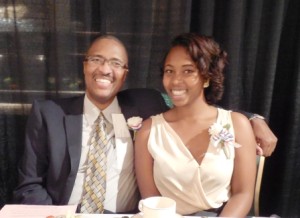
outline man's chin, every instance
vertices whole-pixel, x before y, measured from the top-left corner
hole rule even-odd
[[[112,90],[102,90],[97,92],[95,98],[96,96],[97,101],[101,102],[102,103],[107,103],[108,101],[111,102],[117,94],[118,93]]]
[[[105,103],[109,101],[111,101],[109,100],[114,98],[114,97],[113,93],[103,93],[96,95],[95,98],[96,101],[101,103]]]

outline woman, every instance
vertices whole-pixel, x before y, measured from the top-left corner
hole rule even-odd
[[[244,115],[215,107],[214,105],[221,97],[223,93],[223,71],[227,61],[227,55],[212,38],[189,33],[180,35],[173,40],[171,47],[164,60],[163,73],[163,84],[166,91],[172,100],[174,107],[168,111],[145,120],[137,135],[135,143],[135,166],[138,185],[143,198],[159,195],[170,197],[177,202],[177,212],[184,215],[195,214],[200,211],[213,212],[221,216],[242,217],[246,216],[251,207],[253,198],[256,170],[255,160],[256,156],[255,148],[256,143],[250,123]]]

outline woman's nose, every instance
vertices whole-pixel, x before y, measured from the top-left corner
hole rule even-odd
[[[171,81],[174,83],[178,83],[182,82],[183,79],[181,74],[177,73],[176,72],[173,76]]]

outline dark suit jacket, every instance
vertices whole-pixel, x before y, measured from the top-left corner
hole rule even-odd
[[[16,203],[29,204],[46,204],[63,205],[68,203],[72,191],[80,160],[82,139],[82,124],[83,102],[84,96],[54,100],[34,101],[31,113],[29,116],[26,129],[26,136],[24,154],[19,167],[19,184],[14,192],[14,199]],[[139,116],[145,119],[152,115],[160,113],[168,109],[159,91],[148,89],[129,89],[119,93],[117,97],[122,111],[126,119],[133,116]]]

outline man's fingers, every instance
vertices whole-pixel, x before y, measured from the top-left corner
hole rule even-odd
[[[256,154],[260,156],[262,156],[264,154],[263,150],[260,146],[260,143],[258,143],[256,147]]]

